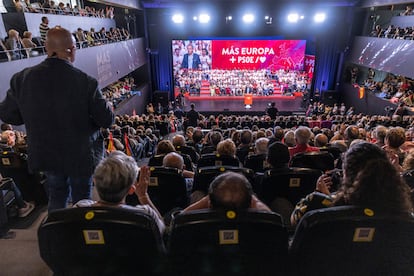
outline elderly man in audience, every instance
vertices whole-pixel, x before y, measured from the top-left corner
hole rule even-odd
[[[292,157],[296,154],[304,152],[309,152],[318,151],[320,150],[316,147],[311,146],[310,147],[309,142],[312,136],[312,134],[311,130],[307,127],[300,127],[295,130],[294,135],[296,143],[296,146],[293,147],[289,149],[290,155]]]
[[[194,172],[185,169],[185,166],[183,157],[179,154],[175,152],[171,152],[167,154],[166,154],[163,159],[163,167],[176,168],[180,170],[182,170],[183,175],[185,178],[187,185],[187,189],[188,193],[191,193],[194,176]]]
[[[247,168],[253,169],[256,172],[263,172],[266,166],[265,163],[266,157],[267,159],[268,147],[269,139],[264,137],[260,138],[255,141],[255,149],[254,147],[255,154],[250,155],[245,159],[244,166]]]
[[[198,153],[196,151],[193,147],[189,146],[186,145],[185,139],[183,135],[178,134],[173,137],[172,142],[177,151],[179,151],[184,154],[188,154],[190,157],[192,162],[195,163],[198,161],[199,157]]]
[[[252,209],[264,211],[271,211],[269,207],[259,200],[254,194],[251,185],[245,176],[241,174],[233,172],[226,172],[216,177],[210,185],[209,190],[209,194],[186,208],[183,212],[187,212],[192,210],[205,209]]]
[[[149,182],[150,172],[148,167],[142,167],[140,169],[134,159],[119,151],[114,151],[96,167],[93,177],[94,183],[100,199],[97,201],[85,199],[78,201],[73,207],[107,206],[123,208],[136,211],[138,213],[144,213],[152,217],[155,221],[161,233],[163,233],[165,226],[162,217],[148,195],[147,190]],[[141,205],[134,206],[126,205],[124,200],[129,193],[135,193]],[[138,173],[139,171],[139,177],[137,182]]]

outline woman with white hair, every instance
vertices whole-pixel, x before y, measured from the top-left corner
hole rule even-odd
[[[100,199],[97,201],[87,199],[81,200],[74,205],[74,207],[106,206],[123,208],[133,210],[139,213],[145,213],[151,216],[155,221],[161,233],[164,231],[165,227],[162,217],[157,209],[152,202],[147,192],[150,174],[149,168],[145,166],[140,168],[133,158],[120,151],[114,151],[97,166],[93,176],[93,180],[97,190]],[[125,201],[127,194],[135,193],[141,205],[134,206],[126,205]],[[139,177],[137,182],[138,171]]]

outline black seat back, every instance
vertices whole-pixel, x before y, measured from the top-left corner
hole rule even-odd
[[[269,165],[268,164],[266,160],[266,156],[265,154],[261,154],[259,155],[251,155],[247,156],[245,160],[244,167],[249,168],[256,172],[264,172]]]
[[[182,171],[175,168],[154,167],[150,167],[151,176],[150,177],[150,182],[148,188],[148,193],[151,199],[155,205],[162,215],[166,214],[169,211],[177,207],[182,208],[187,207],[189,203],[189,199],[187,191],[186,183],[185,179],[182,174]]]
[[[330,153],[326,151],[323,151],[319,152],[309,152],[299,153],[293,156],[290,162],[290,166],[292,167],[296,167],[311,168],[320,170],[325,172],[325,171],[334,169],[334,160],[335,160],[331,153]]]
[[[183,145],[185,146],[176,146],[175,149],[179,152],[183,154],[187,154],[191,159],[191,160],[195,165],[198,161],[199,157],[194,147]]]
[[[236,167],[240,166],[239,160],[236,157],[217,154],[212,153],[210,154],[203,154],[198,161],[197,166],[197,168],[215,166],[232,166]]]
[[[310,272],[323,272],[328,274],[335,270],[335,275],[414,275],[414,257],[412,253],[414,249],[414,217],[408,214],[398,214],[382,213],[372,209],[352,206],[340,206],[310,211],[302,218],[296,230],[291,247],[291,255],[297,265],[299,275]]]
[[[148,166],[163,166],[163,158],[164,158],[166,154],[158,154],[160,155],[155,155],[150,158],[148,162]],[[186,170],[193,171],[193,165],[189,156],[186,154],[178,153],[183,157],[185,168]]]
[[[127,275],[137,273],[137,266],[141,275],[150,275],[160,269],[165,251],[161,235],[153,218],[143,213],[116,207],[87,207],[81,208],[60,209],[49,213],[38,229],[38,238],[41,257],[53,271],[56,275]]]
[[[242,211],[228,210],[219,211],[205,210],[199,210],[178,215],[173,219],[169,243],[169,252],[173,263],[172,267],[176,275],[233,275],[232,273],[239,275],[264,275],[271,271],[270,275],[275,275],[275,269],[282,270],[287,254],[287,232],[283,226],[280,216],[274,213],[261,212],[249,210]]]
[[[2,151],[0,154],[0,174],[4,177],[9,177],[13,179],[13,180],[20,190],[23,196],[26,201],[34,201],[38,204],[43,204],[47,203],[47,197],[44,185],[44,178],[41,174],[37,173],[33,173],[29,171],[27,160],[27,154],[10,151]]]
[[[315,190],[316,182],[318,178],[322,175],[322,171],[314,169],[304,168],[291,168],[287,169],[275,169],[266,171],[263,177],[261,186],[259,190],[261,190],[260,197],[264,202],[270,206],[273,200],[277,198],[286,198],[294,207],[299,200]]]
[[[243,174],[249,181],[253,186],[254,180],[254,173],[251,169],[238,167],[226,166],[212,166],[210,167],[206,167],[198,168],[195,174],[194,179],[192,191],[200,191],[207,194],[210,184],[214,179],[217,176],[227,171],[231,171]]]

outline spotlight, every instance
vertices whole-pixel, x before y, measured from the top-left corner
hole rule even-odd
[[[252,23],[254,20],[254,15],[252,14],[245,14],[243,17],[243,21],[246,23]]]
[[[197,16],[193,16],[193,20],[196,21],[198,20]]]
[[[225,19],[226,23],[227,23],[232,20],[232,16],[230,15],[228,16],[226,16]]]
[[[210,16],[207,14],[200,14],[199,17],[199,22],[202,23],[208,23],[210,20]]]
[[[172,17],[172,21],[177,24],[183,23],[184,19],[183,15],[179,14],[174,14]]]
[[[268,16],[265,16],[265,23],[269,25],[272,24],[272,17]]]
[[[289,14],[287,18],[289,22],[294,23],[298,22],[299,16],[297,13],[293,13]]]
[[[324,22],[326,18],[326,14],[324,13],[317,13],[316,15],[315,13],[314,20],[317,24],[318,23]]]

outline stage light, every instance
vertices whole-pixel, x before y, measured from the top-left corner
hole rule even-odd
[[[183,15],[179,14],[174,14],[172,17],[172,21],[177,24],[183,23],[184,19]]]
[[[200,23],[204,23],[204,24],[209,22],[210,20],[210,16],[207,14],[200,14],[199,17],[199,21]]]
[[[252,14],[247,14],[243,15],[243,18],[242,18],[245,23],[252,23],[254,20],[254,15]]]
[[[193,20],[196,21],[198,20],[197,16],[193,16]]]
[[[230,16],[226,16],[225,19],[226,24],[230,22],[231,20],[232,22],[232,16],[228,15]]]
[[[299,15],[296,13],[291,13],[290,15],[289,13],[287,18],[289,22],[293,23],[297,23],[299,19]]]
[[[326,14],[324,13],[317,13],[316,15],[315,13],[314,20],[317,24],[318,23],[324,22],[326,18]]]
[[[305,18],[304,15],[301,15],[300,18],[302,20]]]
[[[265,16],[265,23],[269,25],[272,24],[272,17],[268,16]]]

